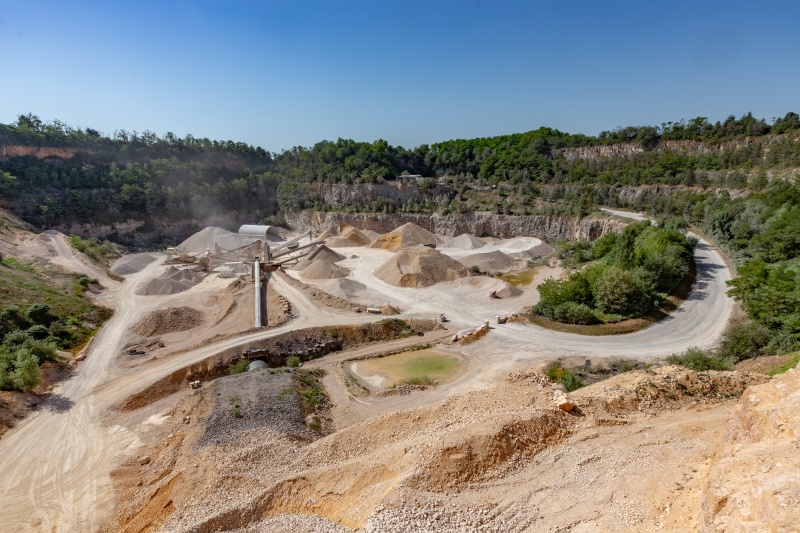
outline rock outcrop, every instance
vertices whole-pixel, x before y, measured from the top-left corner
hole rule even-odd
[[[800,520],[800,364],[797,369],[791,370],[761,385],[748,388],[734,409],[728,422],[723,440],[717,447],[713,456],[702,503],[702,531],[796,531]]]
[[[471,212],[460,214],[441,215],[437,214],[367,213],[358,213],[303,211],[291,214],[288,218],[292,226],[319,233],[333,226],[348,224],[360,229],[387,233],[406,223],[412,223],[436,234],[452,236],[468,233],[479,237],[488,236],[507,238],[518,236],[532,236],[552,243],[564,240],[587,240],[592,241],[610,232],[620,232],[627,223],[612,218],[594,217],[580,218],[536,215],[532,216],[510,215],[503,215],[481,212]]]

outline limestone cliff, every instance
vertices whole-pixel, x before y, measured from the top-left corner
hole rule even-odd
[[[441,215],[435,214],[414,214],[356,213],[304,211],[291,214],[288,218],[291,225],[297,229],[310,230],[318,234],[331,227],[343,224],[349,224],[359,229],[367,229],[382,233],[391,231],[403,224],[410,222],[434,233],[452,236],[468,233],[478,236],[492,236],[502,238],[524,235],[539,238],[547,242],[554,243],[565,240],[594,240],[609,232],[617,232],[624,228],[627,223],[611,218],[591,217],[583,218],[548,216],[528,216],[504,215],[481,212],[471,212],[460,214]]]
[[[800,364],[798,368],[773,378],[770,382],[747,389],[732,412],[722,442],[718,445],[712,458],[707,484],[703,496],[701,529],[705,531],[782,532],[796,531],[800,522]]]

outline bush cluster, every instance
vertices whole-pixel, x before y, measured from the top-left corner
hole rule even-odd
[[[570,248],[571,256],[591,257],[597,260],[594,264],[572,274],[565,280],[548,279],[539,287],[540,301],[534,308],[533,312],[556,321],[573,324],[591,324],[621,317],[637,317],[654,308],[654,303],[676,288],[688,271],[693,260],[693,249],[696,241],[681,231],[684,224],[680,221],[669,221],[657,227],[646,221],[628,227],[620,234],[609,234],[596,241],[590,250],[580,247]]]

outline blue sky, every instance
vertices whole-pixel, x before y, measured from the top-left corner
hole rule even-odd
[[[596,134],[619,126],[653,124],[700,115],[715,121],[750,111],[767,119],[800,109],[800,2],[682,1],[423,1],[235,1],[74,1],[0,0],[0,122],[12,123],[20,113],[32,112],[46,120],[59,119],[73,126],[92,127],[108,134],[121,129],[244,141],[274,151],[341,137],[368,142],[379,138],[407,147],[456,138],[469,138],[527,131],[544,125],[574,133]]]

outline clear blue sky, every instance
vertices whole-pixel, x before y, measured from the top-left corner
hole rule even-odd
[[[108,134],[121,129],[244,141],[274,151],[340,137],[369,142],[379,138],[407,147],[455,138],[469,138],[527,131],[544,125],[573,133],[595,134],[618,126],[651,124],[703,115],[714,121],[749,112],[769,119],[800,109],[800,1],[594,1],[376,0],[280,1],[73,1],[0,0],[0,123],[14,123],[18,114],[32,112],[45,120],[59,119],[73,126],[92,127]]]

